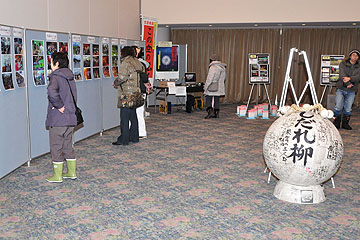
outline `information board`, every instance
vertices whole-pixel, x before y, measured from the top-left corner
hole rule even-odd
[[[248,57],[249,61],[249,83],[252,84],[270,84],[270,58],[269,54],[263,53],[249,53]]]
[[[337,81],[339,77],[339,67],[340,63],[344,60],[345,55],[321,55],[321,67],[320,84],[323,85],[327,85],[333,83]]]
[[[156,47],[156,66],[155,71],[156,69],[155,78],[158,79],[179,79],[179,47],[178,45],[174,45],[171,47]]]

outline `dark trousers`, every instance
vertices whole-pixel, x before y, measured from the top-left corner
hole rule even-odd
[[[136,109],[132,109],[124,107],[123,107],[121,108],[120,109],[120,123],[121,135],[118,137],[117,142],[122,144],[123,145],[128,145],[130,141],[133,142],[139,142],[138,120],[137,118]],[[129,128],[129,121],[131,122],[131,126]]]
[[[215,109],[219,109],[219,104],[220,100],[219,102],[220,97],[218,96],[206,96],[206,105],[207,109],[209,107],[213,107]],[[212,102],[214,98],[214,105],[212,105]]]
[[[54,162],[63,162],[65,158],[66,159],[75,159],[74,149],[73,148],[72,143],[72,139],[74,127],[50,127],[49,130],[49,138],[50,146],[51,160]]]

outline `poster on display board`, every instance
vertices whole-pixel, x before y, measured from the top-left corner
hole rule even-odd
[[[109,38],[103,38],[102,41],[102,60],[103,74],[106,78],[110,77],[110,72],[109,55]]]
[[[35,86],[44,86],[46,85],[45,76],[45,70],[44,49],[44,41],[42,40],[32,40],[32,68],[33,78]]]
[[[14,43],[14,48],[15,68],[15,74],[16,82],[19,88],[25,87],[24,73],[24,69],[23,46],[23,31],[24,30],[15,28],[13,29]]]
[[[323,85],[329,85],[329,84],[337,82],[337,81],[339,77],[339,67],[340,63],[344,60],[345,56],[343,55],[321,55],[321,65],[320,80],[320,84]]]
[[[91,58],[91,44],[89,43],[83,43],[83,67],[84,79],[86,80],[90,80],[92,79],[91,68],[92,59]]]
[[[119,48],[118,43],[119,45],[119,40],[117,39],[112,39],[111,43],[112,45],[112,73],[113,77],[118,77],[119,73],[118,74],[119,68]]]
[[[269,54],[263,53],[249,53],[248,57],[249,61],[249,84],[270,84],[270,59]]]
[[[0,30],[1,35],[7,34],[8,36],[1,36],[1,76],[3,85],[5,90],[14,90],[13,77],[12,70],[12,64],[11,39],[10,37],[11,31],[10,27],[4,27]]]
[[[93,71],[93,75],[94,79],[99,79],[100,77],[100,58],[99,54],[100,54],[99,44],[94,42],[92,45],[92,51]]]
[[[81,36],[79,35],[72,35],[72,44],[73,62],[73,70],[74,78],[76,81],[80,81],[83,80],[82,77],[81,62],[82,64],[81,47]]]
[[[157,79],[179,79],[179,46],[177,45],[173,45],[170,47],[156,47],[156,65],[155,72],[156,70],[155,77]]]

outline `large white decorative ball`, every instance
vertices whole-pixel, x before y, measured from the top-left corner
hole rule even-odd
[[[318,114],[310,110],[305,112],[294,112],[283,116],[278,119],[271,125],[266,134],[263,145],[263,151],[265,160],[268,167],[273,174],[282,181],[286,183],[301,186],[318,185],[328,180],[335,174],[339,167],[343,156],[343,144],[342,139],[338,131],[332,123],[327,118],[323,118]]]

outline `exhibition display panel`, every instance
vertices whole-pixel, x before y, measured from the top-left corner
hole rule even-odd
[[[85,123],[75,128],[74,141],[79,141],[108,129],[118,126],[120,118],[119,110],[116,105],[117,101],[117,91],[112,87],[112,83],[118,72],[120,61],[120,50],[123,46],[130,45],[144,46],[144,42],[121,39],[107,42],[108,51],[102,51],[107,48],[103,44],[101,36],[89,36],[69,33],[51,32],[29,29],[25,29],[6,26],[0,26],[0,38],[1,42],[0,61],[1,66],[0,71],[1,76],[0,91],[0,107],[5,114],[0,115],[2,137],[0,141],[1,156],[0,161],[0,178],[27,162],[30,166],[30,160],[50,152],[49,135],[45,125],[48,103],[47,94],[48,78],[51,73],[51,55],[57,51],[69,53],[69,67],[74,73],[78,94],[78,100],[77,105],[81,108]]]
[[[1,46],[0,57],[1,65],[0,72],[1,76],[0,91],[0,107],[2,114],[0,114],[0,129],[2,137],[0,139],[0,150],[1,154],[0,161],[0,177],[4,176],[23,164],[29,159],[29,153],[27,105],[27,92],[25,78],[26,78],[24,62],[25,57],[24,44],[24,29],[5,26],[0,26],[0,32]]]
[[[51,72],[51,54],[56,51],[60,51],[60,49],[65,52],[69,50],[68,46],[70,41],[69,34],[65,33],[48,32],[28,29],[25,32],[26,39],[25,43],[26,47],[27,85],[28,93],[29,118],[30,150],[30,158],[29,160],[49,152],[49,140],[48,131],[46,128],[45,124],[48,102],[47,95],[48,77]]]
[[[84,119],[84,124],[77,127],[74,136],[75,142],[84,139],[101,131],[102,119],[101,112],[102,114],[101,93],[101,79],[99,76],[98,71],[101,67],[99,61],[99,50],[100,38],[92,36],[72,34],[71,36],[72,44],[72,56],[71,67],[74,73],[77,88],[78,98],[77,104],[79,108],[81,108]]]

